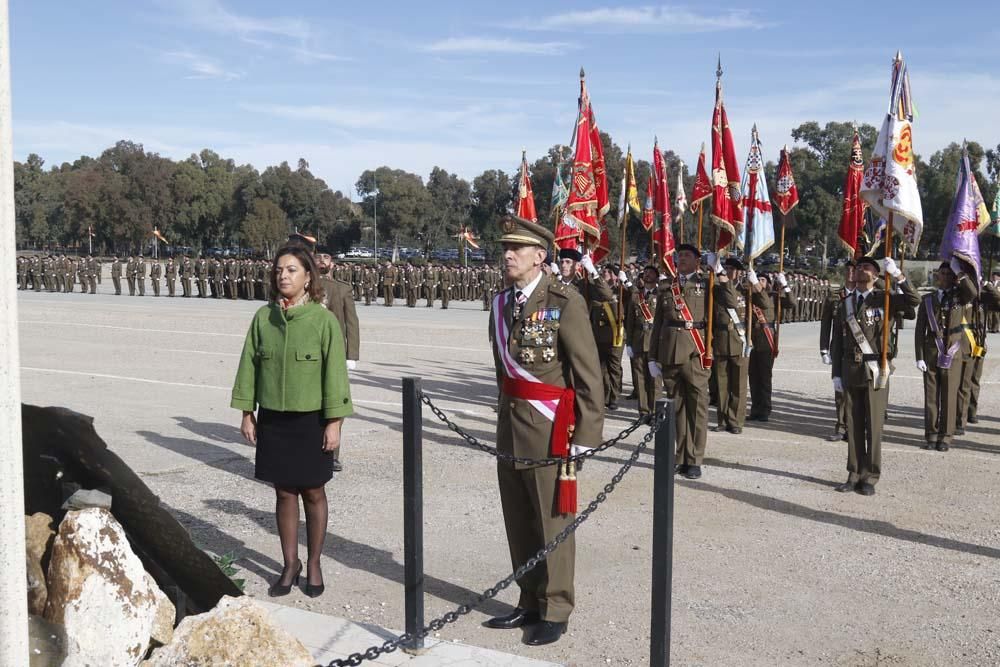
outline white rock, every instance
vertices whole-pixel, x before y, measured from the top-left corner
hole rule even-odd
[[[153,637],[160,643],[169,642],[174,611],[170,601],[160,590],[130,547],[122,528],[107,509],[91,508],[67,513],[61,524],[53,546],[48,575],[48,597],[45,612],[45,619],[65,626],[67,637],[65,667],[92,665],[111,667],[136,665],[144,658]]]
[[[155,649],[151,657],[143,663],[143,667],[210,666],[223,666],[278,665],[290,667],[312,667],[316,662],[302,643],[269,619],[269,611],[248,597],[233,598],[228,596],[223,598],[215,608],[203,614],[187,617],[175,628],[173,639],[168,645]]]

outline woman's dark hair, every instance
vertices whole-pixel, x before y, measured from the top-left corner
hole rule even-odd
[[[299,244],[290,243],[278,249],[273,260],[270,278],[271,288],[271,301],[276,303],[281,296],[277,284],[277,271],[278,261],[282,256],[291,255],[296,257],[305,269],[308,275],[308,286],[306,291],[311,301],[322,303],[326,297],[319,279],[319,272],[314,257],[308,249]]]

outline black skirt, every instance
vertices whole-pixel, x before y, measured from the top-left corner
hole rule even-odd
[[[255,478],[278,486],[312,488],[323,486],[333,477],[333,453],[323,451],[323,437],[326,424],[321,411],[305,412],[281,412],[259,408],[257,415],[257,437]]]

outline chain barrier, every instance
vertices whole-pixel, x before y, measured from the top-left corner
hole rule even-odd
[[[604,503],[652,440],[665,420],[662,412],[643,418],[627,430],[630,434],[642,423],[651,423],[650,430],[637,445],[629,457],[612,478],[582,512],[578,513],[574,520],[525,563],[508,576],[481,593],[470,603],[461,605],[426,624],[418,633],[407,633],[361,652],[354,653],[345,658],[332,660],[327,667],[357,667],[367,660],[373,660],[384,654],[390,653],[416,640],[426,638],[430,633],[439,631],[493,598],[542,562]],[[422,394],[421,400],[438,412]]]
[[[534,459],[523,457],[519,457],[500,451],[495,447],[485,444],[449,419],[445,413],[433,403],[425,393],[421,391],[420,396],[421,402],[428,406],[435,416],[451,430],[473,447],[491,455],[504,462],[536,467],[541,467],[561,464],[566,459],[560,458],[550,458]],[[614,446],[626,438],[642,426],[650,423],[650,415],[643,415],[613,438],[593,448],[585,450],[579,454],[569,456],[568,460],[576,462],[592,457]]]

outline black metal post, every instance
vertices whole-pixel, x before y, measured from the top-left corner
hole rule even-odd
[[[664,421],[655,435],[654,476],[652,568],[650,667],[668,667],[670,660],[673,529],[675,446],[675,413],[672,400],[661,400],[656,403],[657,414],[663,414]]]
[[[420,632],[424,624],[423,515],[422,484],[422,412],[420,378],[406,377],[403,381],[403,401],[404,541],[405,632],[410,633]],[[404,648],[412,650],[423,649],[424,639],[416,639]]]

